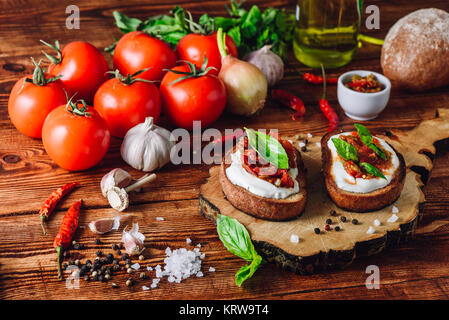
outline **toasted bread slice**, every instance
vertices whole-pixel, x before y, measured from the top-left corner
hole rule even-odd
[[[337,206],[348,211],[361,212],[367,212],[381,209],[393,203],[399,198],[405,182],[406,172],[405,162],[403,156],[399,153],[390,145],[389,145],[397,155],[399,160],[399,165],[390,183],[383,188],[367,193],[359,193],[349,192],[338,188],[331,174],[332,158],[331,150],[328,147],[328,141],[330,137],[343,131],[339,132],[335,131],[325,134],[321,140],[322,158],[323,172],[326,188],[330,197]]]
[[[280,221],[292,219],[300,216],[304,209],[306,204],[306,178],[303,161],[299,152],[295,149],[296,160],[298,171],[298,175],[296,179],[299,185],[299,192],[291,195],[284,199],[277,199],[267,198],[254,194],[239,186],[231,183],[226,174],[226,168],[231,166],[224,161],[221,166],[219,177],[223,192],[231,204],[238,209],[255,217],[268,220]],[[230,151],[235,152],[235,148]]]

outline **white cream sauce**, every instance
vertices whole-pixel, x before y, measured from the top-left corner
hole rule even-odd
[[[294,188],[287,188],[277,187],[269,182],[259,178],[245,170],[242,165],[241,155],[240,150],[237,149],[234,153],[231,154],[231,165],[226,170],[226,175],[232,184],[237,185],[256,195],[267,198],[280,199],[284,199],[291,195],[299,192],[299,185],[296,179],[298,172],[298,168],[290,168],[287,173],[292,177],[294,184]]]

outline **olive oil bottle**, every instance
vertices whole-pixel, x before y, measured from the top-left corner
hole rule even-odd
[[[319,68],[322,63],[325,68],[336,68],[345,65],[350,62],[357,52],[358,46],[357,38],[360,27],[360,9],[363,2],[359,0],[298,0],[296,11],[296,21],[295,37],[293,43],[294,54],[300,62],[310,67]]]

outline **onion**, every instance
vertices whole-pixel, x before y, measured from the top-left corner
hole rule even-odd
[[[238,59],[232,56],[227,54],[225,44],[225,34],[220,27],[217,34],[217,39],[218,45],[222,59],[222,66],[218,76],[224,83],[226,87],[227,97],[227,110],[233,114],[249,116],[263,108],[267,96],[268,86],[267,79],[261,70],[253,64]]]
[[[266,77],[269,87],[273,86],[283,78],[284,74],[284,64],[281,58],[276,54],[271,51],[271,45],[266,45],[258,50],[252,52],[245,56],[244,60],[256,66],[263,72]]]

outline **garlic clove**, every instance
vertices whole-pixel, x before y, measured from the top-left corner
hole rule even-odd
[[[107,198],[109,203],[111,207],[121,212],[128,208],[129,204],[129,198],[127,193],[125,189],[116,187],[112,187],[107,193]]]
[[[112,170],[104,176],[103,177],[100,184],[102,193],[105,198],[107,196],[107,192],[113,187],[125,188],[126,187],[131,184],[134,180],[130,174],[126,171],[120,168],[117,168]]]
[[[120,226],[120,221],[125,218],[130,216],[132,215],[128,214],[126,215],[117,215],[113,217],[100,219],[90,222],[88,225],[91,231],[97,234],[103,234],[107,233],[111,231],[118,230]]]
[[[129,232],[128,230],[127,232],[127,227],[123,230],[122,237],[122,242],[124,246],[126,252],[130,255],[137,255],[141,253],[145,248],[144,246],[145,236],[137,230],[139,229],[138,223],[133,223],[133,225]]]

